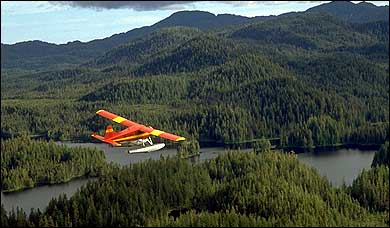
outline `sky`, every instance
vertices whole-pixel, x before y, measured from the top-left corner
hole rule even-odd
[[[114,34],[123,33],[135,28],[152,25],[178,11],[183,10],[199,10],[206,11],[216,14],[228,13],[250,17],[259,16],[277,15],[288,12],[297,11],[304,11],[309,8],[325,3],[330,1],[216,1],[150,1],[148,2],[142,1],[51,1],[1,1],[1,43],[12,44],[23,41],[38,40],[57,44],[61,44],[78,40],[82,42],[87,42],[96,39],[100,39],[108,37]],[[389,5],[389,1],[373,1],[372,3],[379,6],[385,5]],[[359,1],[352,1],[355,3],[361,2]]]

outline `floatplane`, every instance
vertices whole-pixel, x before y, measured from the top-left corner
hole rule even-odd
[[[128,153],[144,153],[159,150],[165,147],[165,143],[153,144],[151,136],[156,136],[167,139],[173,141],[182,141],[186,138],[179,136],[159,130],[126,119],[122,117],[104,110],[98,110],[96,114],[120,124],[126,126],[127,128],[123,130],[118,132],[114,131],[113,127],[109,124],[106,128],[105,135],[101,136],[95,133],[91,135],[93,137],[103,142],[118,147],[123,145],[121,144],[128,143],[134,145],[142,146],[141,148],[133,149],[128,150]]]

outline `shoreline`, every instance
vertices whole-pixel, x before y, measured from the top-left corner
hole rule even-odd
[[[54,185],[65,184],[79,179],[83,179],[98,178],[98,176],[94,176],[82,175],[80,176],[76,176],[66,180],[65,181],[48,183],[40,183],[34,184],[34,185],[29,187],[25,187],[14,189],[1,190],[2,193],[5,194],[9,194],[26,191],[27,190],[33,189],[37,187],[48,186]]]
[[[324,145],[315,145],[311,147],[299,146],[285,146],[281,147],[277,145],[271,145],[271,150],[280,150],[289,151],[293,150],[293,151],[301,153],[308,152],[319,152],[323,150],[342,149],[348,149],[371,150],[377,150],[386,142],[382,142],[384,143],[378,144],[374,143],[368,144],[345,143],[332,144]],[[229,149],[245,149],[252,148],[252,144],[248,142],[240,143],[228,143],[213,141],[200,141],[201,148],[208,147],[221,147]]]
[[[281,148],[276,148],[279,149],[283,150],[292,151],[291,150],[297,153],[315,152],[319,152],[332,150],[347,149],[371,150],[379,150],[382,144],[334,144],[332,145],[327,145],[308,147],[290,146],[288,146]]]
[[[379,144],[374,143],[368,144],[344,143],[324,145],[315,145],[311,147],[297,146],[286,146],[280,147],[276,145],[271,145],[271,150],[280,150],[288,152],[292,150],[297,153],[314,152],[320,152],[324,150],[343,149],[348,149],[371,150],[377,150],[386,142]],[[203,148],[208,148],[219,147],[227,149],[248,149],[252,148],[252,142],[236,143],[229,143],[214,141],[199,141],[200,147]],[[87,142],[66,140],[64,141],[54,141],[57,143],[67,142],[70,143],[88,143],[99,144],[99,142]],[[176,148],[171,144],[167,144],[165,148],[170,149]],[[192,155],[191,157],[199,155]],[[188,158],[190,157],[185,157]]]

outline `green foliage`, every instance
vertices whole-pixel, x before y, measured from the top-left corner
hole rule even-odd
[[[388,167],[390,166],[390,155],[389,157],[390,152],[389,145],[389,141],[386,141],[386,143],[382,145],[378,152],[375,153],[371,167],[375,167],[377,166],[384,165]]]
[[[110,51],[80,67],[61,70],[50,70],[38,72],[4,70],[1,79],[2,104],[1,109],[1,138],[14,137],[24,132],[49,139],[62,140],[92,141],[90,134],[101,129],[107,121],[95,116],[96,110],[105,109],[135,121],[187,136],[194,135],[200,143],[213,142],[224,144],[238,143],[263,137],[281,139],[278,146],[302,147],[331,146],[343,144],[383,144],[389,137],[389,112],[387,108],[389,101],[388,53],[388,23],[383,22],[356,25],[345,22],[326,14],[311,13],[289,15],[245,25],[237,25],[214,32],[205,33],[193,28],[175,27],[155,31],[141,38],[128,40],[126,44]],[[286,34],[281,37],[274,34]]]
[[[388,215],[390,207],[389,206],[390,201],[389,188],[390,188],[389,183],[389,167],[381,165],[382,166],[377,166],[367,171],[365,170],[355,179],[350,189],[351,196],[357,199],[362,206],[370,209],[374,211],[386,211]]]
[[[376,152],[370,170],[363,170],[355,180],[353,181],[352,186],[347,187],[346,191],[364,207],[374,212],[381,212],[384,219],[388,226],[390,223],[389,213],[390,211],[390,196],[389,192],[390,184],[390,175],[388,159],[389,142],[387,141],[382,146],[378,152]]]
[[[388,183],[389,169],[380,164],[388,164],[388,141],[375,156],[372,169],[361,174],[349,189],[335,189],[313,170],[299,163],[295,156],[269,152],[270,142],[264,139],[255,144],[255,153],[240,154],[233,152],[202,164],[192,165],[183,159],[173,158],[151,161],[122,168],[106,165],[101,151],[64,147],[50,143],[31,140],[27,136],[58,140],[92,141],[91,133],[101,131],[109,121],[95,115],[96,110],[105,109],[132,120],[192,139],[179,146],[178,152],[182,157],[199,152],[199,142],[239,143],[261,138],[281,139],[279,146],[313,147],[346,144],[382,144],[389,139],[389,87],[388,22],[373,22],[357,25],[346,22],[325,14],[297,14],[269,18],[250,24],[233,26],[207,33],[191,28],[168,28],[149,33],[159,27],[164,27],[169,21],[139,30],[84,44],[77,42],[56,47],[49,44],[33,42],[15,46],[2,45],[2,56],[12,48],[18,56],[11,56],[1,64],[15,69],[1,71],[1,133],[2,143],[1,164],[3,189],[18,189],[38,184],[57,183],[81,175],[100,176],[99,180],[84,187],[68,200],[65,195],[53,200],[44,212],[32,211],[29,216],[19,209],[7,213],[1,208],[1,223],[10,226],[256,226],[384,226],[390,220],[384,215],[389,209]],[[72,66],[89,60],[81,66]],[[20,70],[24,68],[41,70]]]
[[[328,180],[321,176],[312,168],[300,163],[295,155],[290,155],[278,152],[268,152],[257,155],[253,152],[243,153],[233,151],[203,163],[193,164],[177,157],[151,160],[121,168],[111,166],[109,174],[94,182],[90,182],[68,200],[65,195],[52,200],[42,214],[33,211],[27,220],[21,219],[21,222],[37,225],[50,224],[80,226],[92,225],[97,226],[254,226],[372,226],[385,226],[384,218],[363,208],[344,191],[331,186]],[[17,226],[16,218],[11,211],[8,216],[8,225]]]
[[[371,3],[367,2],[362,2],[355,4],[349,1],[334,1],[328,3],[319,5],[314,7],[307,10],[307,12],[324,12],[329,13],[343,20],[356,23],[363,23],[367,22],[384,20],[389,21],[389,6],[384,6],[378,7]]]
[[[90,67],[106,67],[112,65],[118,65],[126,67],[133,65],[141,64],[160,52],[164,52],[174,48],[193,38],[202,34],[201,30],[185,27],[172,27],[160,29],[149,34],[144,37],[136,39],[133,41],[115,48],[98,57],[86,65]]]
[[[10,226],[8,224],[8,218],[6,210],[5,211],[4,206],[5,205],[1,204],[1,212],[0,217],[1,225],[6,227]]]
[[[172,104],[176,103],[185,97],[187,92],[188,80],[184,77],[187,75],[178,75],[174,77],[166,76],[158,80],[154,80],[150,78],[142,78],[131,80],[122,80],[118,82],[113,82],[82,97],[81,100],[86,101],[106,101],[114,103],[126,101],[126,103],[133,104]]]
[[[65,146],[56,145],[54,142],[35,141],[26,136],[1,141],[2,150],[1,157],[1,188],[5,191],[14,191],[26,188],[30,188],[38,185],[59,183],[66,182],[73,178],[83,176],[98,176],[103,174],[106,166],[104,152],[95,149],[83,148],[69,148]]]
[[[192,156],[199,155],[200,153],[200,146],[198,141],[194,139],[187,139],[187,140],[180,142],[180,143],[177,148],[177,151],[178,157],[183,158],[191,157]]]
[[[213,35],[205,34],[205,35],[196,37],[184,43],[171,51],[164,52],[148,61],[135,70],[135,74],[140,76],[143,75],[154,75],[184,72],[189,72],[202,69],[203,68],[222,64],[228,60],[237,56],[242,50],[234,43],[224,39],[219,38]]]
[[[257,154],[261,153],[270,152],[271,148],[271,144],[269,140],[263,138],[259,140],[254,142],[253,148],[255,153]]]
[[[280,17],[272,20],[255,23],[249,25],[238,29],[231,34],[231,37],[238,39],[252,39],[263,43],[282,44],[292,45],[300,48],[309,49],[321,49],[326,50],[346,46],[359,46],[370,41],[370,37],[364,34],[359,33],[350,28],[348,24],[328,14],[316,13],[308,13],[302,14],[292,15],[288,17]]]

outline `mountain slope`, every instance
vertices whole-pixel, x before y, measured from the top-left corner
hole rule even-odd
[[[8,68],[41,69],[51,66],[58,67],[64,64],[80,64],[87,61],[92,58],[96,57],[113,48],[121,45],[127,43],[132,40],[143,36],[158,29],[175,26],[184,26],[202,29],[208,29],[228,25],[250,22],[250,18],[236,15],[224,14],[217,16],[208,12],[198,11],[184,11],[177,12],[159,22],[155,23],[154,25],[133,29],[127,32],[113,35],[103,39],[98,39],[88,42],[84,42],[76,41],[58,45],[40,41],[29,41],[18,43],[12,45],[2,44],[1,49],[1,68]],[[262,18],[256,18],[256,20],[262,20]]]
[[[333,1],[333,2],[322,4],[318,6],[312,7],[305,12],[320,12],[329,13],[342,19],[349,22],[360,23],[364,23],[383,20],[389,21],[389,6],[375,6],[374,4],[365,2],[361,2],[357,4],[347,1]]]
[[[268,21],[255,23],[245,26],[231,33],[230,37],[237,39],[250,39],[266,43],[291,45],[306,49],[333,49],[340,47],[353,46],[351,47],[361,46],[367,43],[377,41],[374,37],[354,31],[354,30],[350,25],[335,17],[325,13],[301,13],[286,17],[282,17]]]
[[[218,32],[197,30],[193,28],[164,28],[114,49],[99,57],[91,65],[65,70],[49,70],[32,74],[26,73],[18,75],[10,71],[1,78],[2,98],[2,137],[10,137],[24,131],[34,134],[41,134],[53,139],[74,139],[91,140],[90,132],[98,130],[103,122],[93,117],[96,110],[103,108],[138,121],[202,140],[204,139],[221,144],[238,143],[263,137],[279,139],[281,145],[309,147],[351,143],[366,144],[382,143],[388,136],[389,113],[388,108],[388,54],[385,54],[388,30],[386,23],[374,22],[356,25],[324,13],[298,13],[250,24],[240,24]],[[57,125],[69,111],[75,116],[70,122]],[[34,113],[34,118],[28,117],[25,113]],[[116,71],[115,67],[124,68]]]
[[[93,67],[98,67],[107,66],[115,64],[126,65],[132,65],[141,63],[152,57],[154,55],[165,50],[175,47],[193,38],[202,34],[202,31],[198,29],[185,27],[172,27],[168,28],[163,28],[146,35],[142,38],[138,38],[128,43],[115,48],[107,52],[103,55],[96,58],[87,65]]]
[[[237,45],[230,41],[211,35],[205,35],[196,37],[182,44],[175,49],[165,53],[163,53],[147,62],[134,71],[138,75],[151,75],[172,73],[181,72],[188,72],[200,69],[209,66],[213,66],[222,64],[226,61],[239,55],[243,50]]]
[[[208,29],[218,27],[222,27],[228,25],[232,25],[246,23],[251,21],[251,18],[246,17],[237,15],[227,14],[223,14],[215,15],[211,13],[203,11],[181,11],[177,12],[153,25],[153,28],[157,29],[159,28],[177,26],[182,26],[193,27],[201,29]]]
[[[58,45],[40,41],[28,41],[10,45],[6,44],[1,44],[1,65],[2,69],[9,68],[34,69],[41,69],[49,67],[56,69],[71,66],[87,62],[92,58],[99,56],[112,49],[161,28],[176,26],[183,26],[196,28],[204,30],[221,29],[227,26],[234,26],[253,22],[266,21],[277,18],[289,17],[298,13],[293,12],[282,14],[278,16],[260,16],[251,18],[237,15],[227,14],[223,14],[215,15],[211,13],[202,11],[182,11],[177,12],[153,25],[134,29],[102,39],[98,39],[87,42],[76,41]],[[384,20],[389,21],[388,6],[384,6],[378,7],[369,3],[362,3],[356,4],[349,2],[335,2],[337,1],[317,6],[307,10],[306,12],[323,12],[332,14],[348,22],[354,22],[365,23],[380,20]],[[290,39],[297,40],[293,42],[302,42],[302,45],[311,45],[311,42],[301,37],[295,37],[294,34],[285,33],[275,35],[282,36],[286,36]]]

